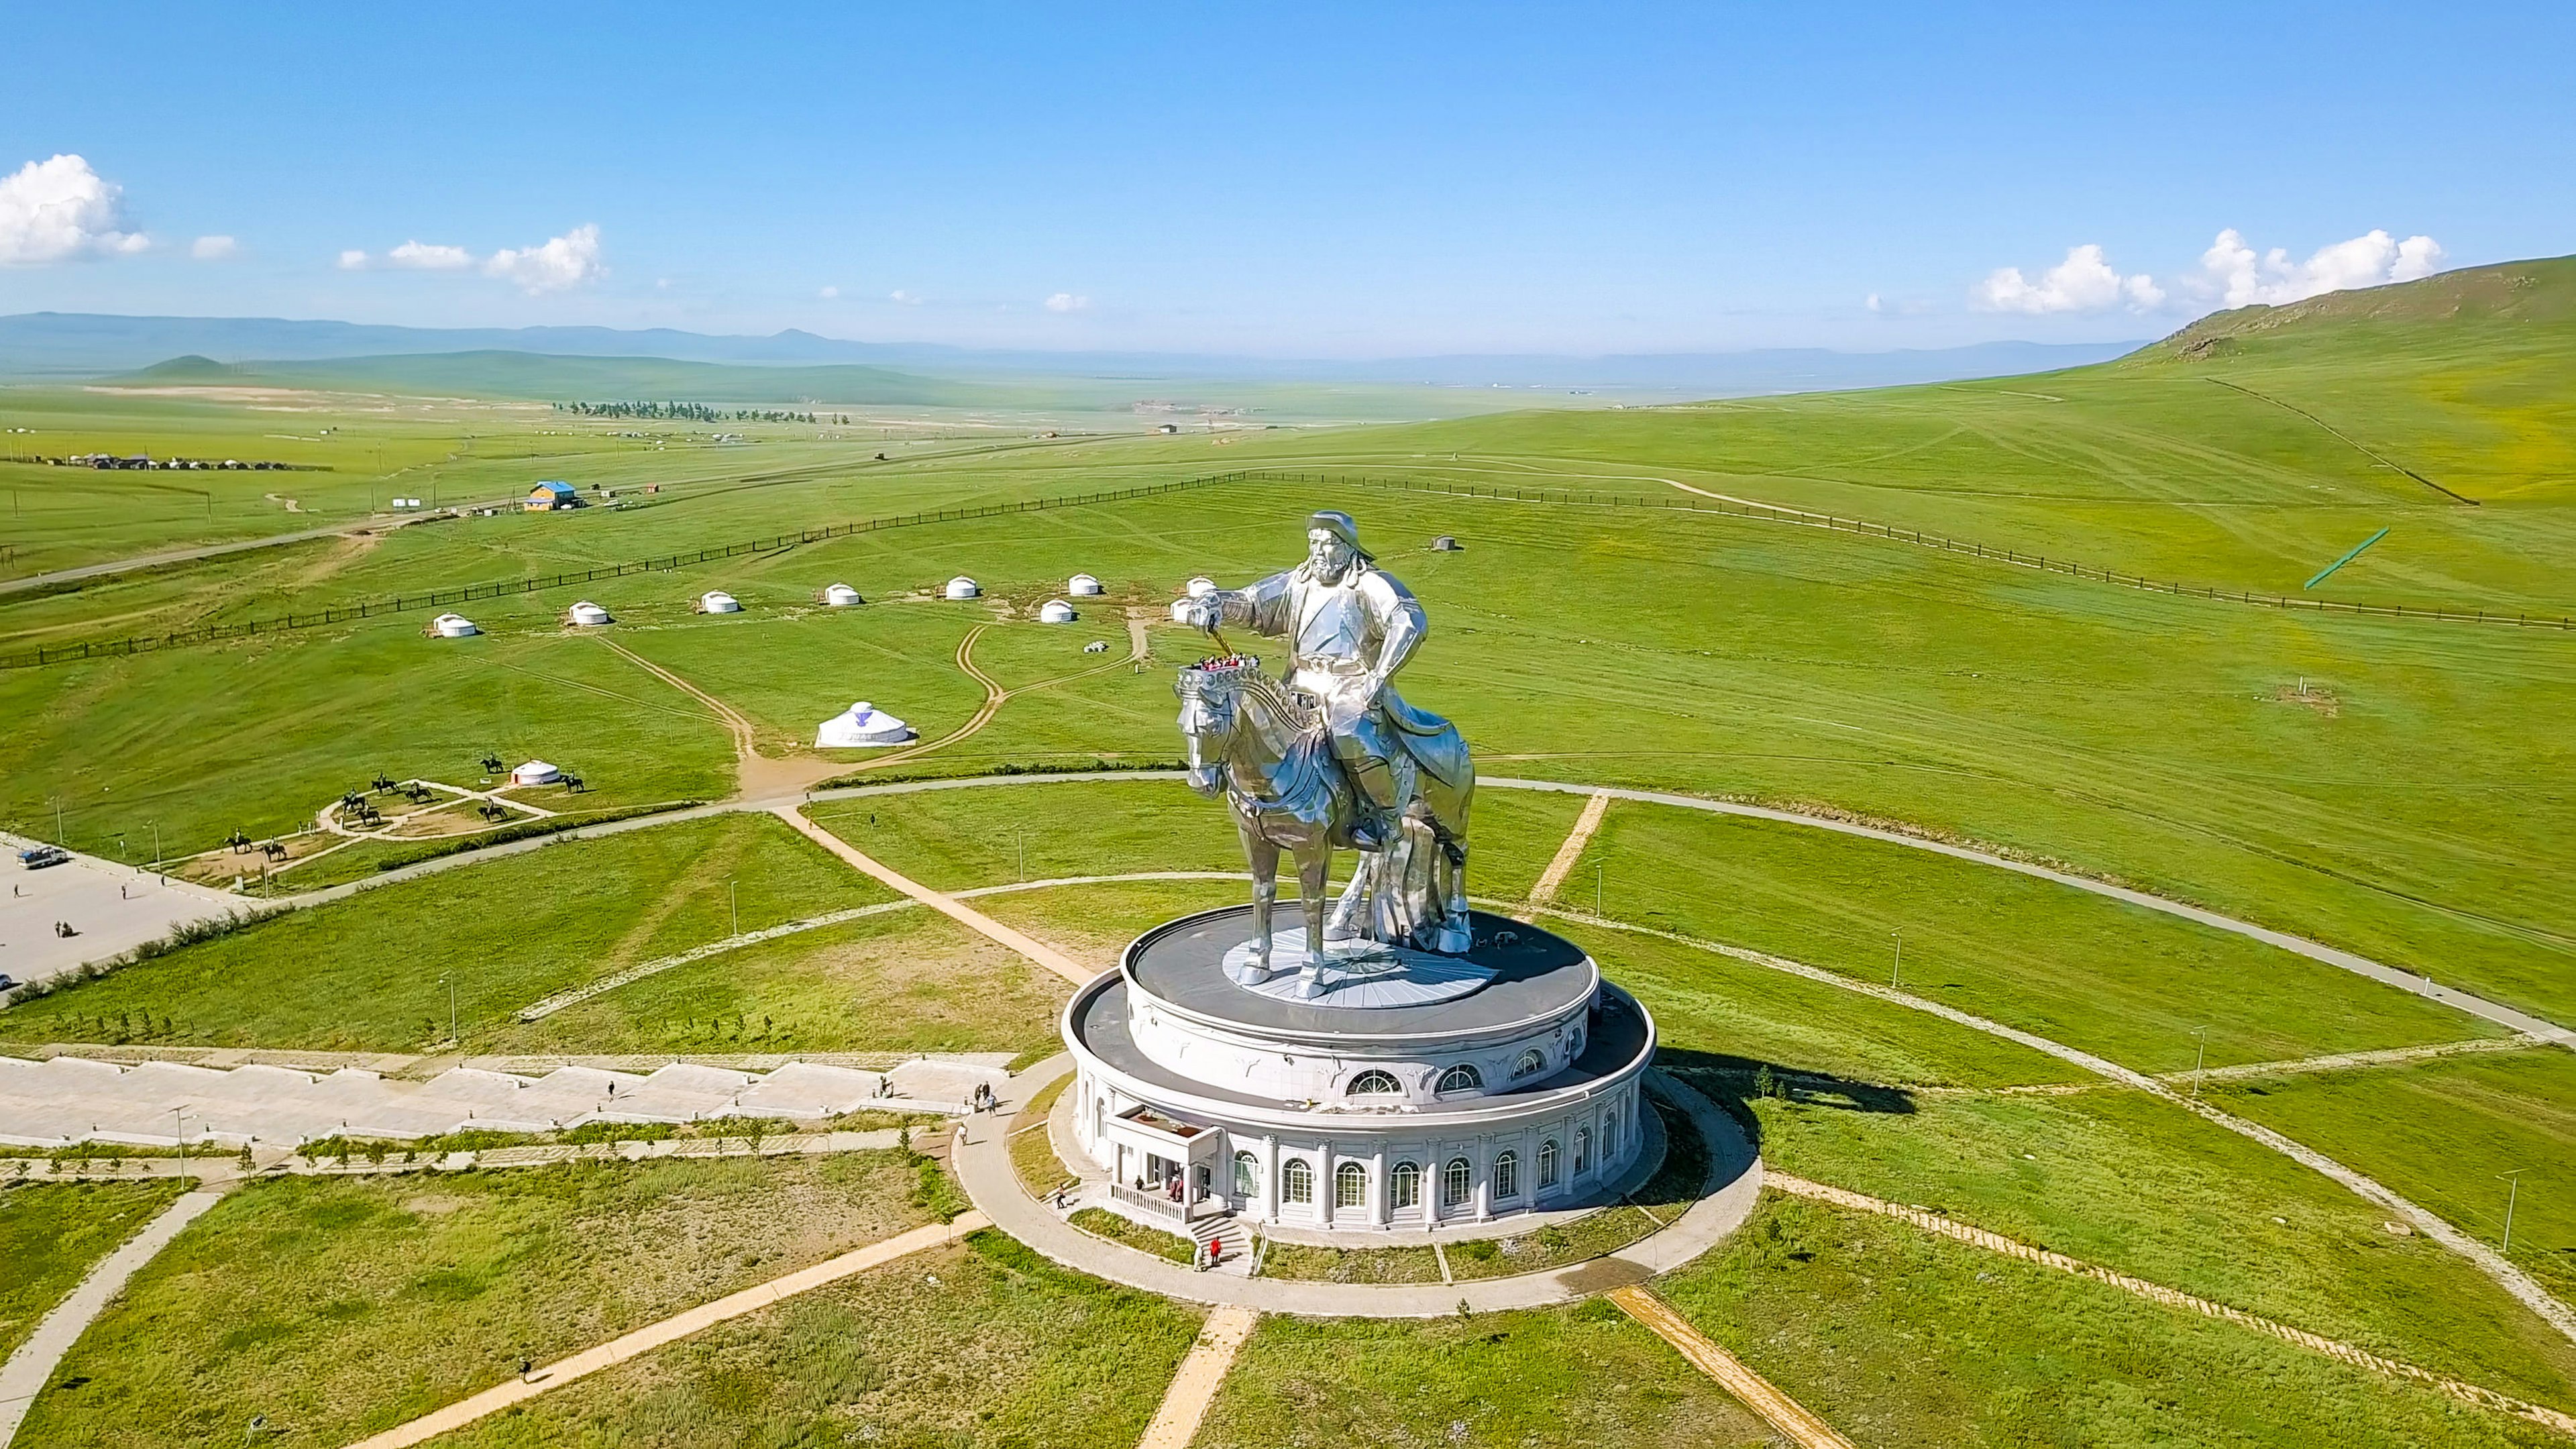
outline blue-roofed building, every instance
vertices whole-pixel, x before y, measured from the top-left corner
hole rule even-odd
[[[558,481],[542,481],[535,485],[523,506],[525,511],[549,511],[574,508],[581,505],[577,490],[569,483]]]

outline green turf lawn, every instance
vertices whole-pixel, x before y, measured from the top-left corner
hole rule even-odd
[[[2387,1233],[2385,1212],[2277,1153],[2141,1094],[2106,1091],[2067,1096],[1934,1094],[1897,1091],[1754,1103],[1764,1161],[1779,1170],[1905,1204],[1942,1210],[1967,1223],[2560,1408],[2576,1408],[2576,1349],[2459,1257],[2425,1239]]]
[[[2554,1444],[2552,1431],[2329,1360],[2246,1329],[2134,1298],[2120,1290],[1923,1234],[1887,1220],[1774,1197],[1728,1242],[1655,1286],[1698,1327],[1858,1443],[1895,1449],[1986,1449],[2000,1446],[2322,1444],[2373,1449]]]
[[[1048,1449],[1136,1442],[1200,1326],[1196,1312],[1058,1268],[996,1232],[983,1231],[708,1331],[434,1442],[441,1449],[532,1449],[536,1446],[890,1444],[985,1449]]]
[[[2563,1300],[2576,1299],[2576,1197],[2565,1170],[2576,1151],[2576,1059],[2562,1049],[2543,1047],[2507,1055],[2475,1056],[2390,1068],[2223,1083],[2208,1093],[2232,1112],[2257,1120],[2370,1175],[2492,1247],[2501,1242],[2509,1185],[2498,1175],[2521,1170],[2521,1187],[2513,1202],[2513,1259]]]
[[[1486,1314],[1424,1322],[1265,1318],[1242,1349],[1193,1445],[1200,1449],[1335,1449],[1349,1445],[1583,1446],[1587,1449],[1691,1449],[1772,1444],[1767,1428],[1657,1339],[1604,1301],[1569,1308]]]
[[[590,840],[572,841],[391,885],[272,920],[16,1006],[0,1016],[0,1040],[101,1040],[98,1021],[129,1013],[171,1019],[173,1029],[150,1039],[185,1044],[416,1051],[446,1036],[450,1001],[439,977],[452,975],[463,1042],[469,1051],[517,1034],[512,1013],[557,991],[727,936],[737,907],[745,932],[894,897],[771,817],[746,813],[657,826]]]
[[[151,1181],[55,1183],[22,1182],[0,1187],[0,1360],[5,1360],[35,1329],[39,1322],[94,1266],[178,1196],[183,1188],[175,1179]]]
[[[1177,780],[1068,781],[1028,775],[989,786],[941,789],[822,802],[806,807],[807,816],[880,862],[935,890],[958,890],[1011,882],[1167,870],[1243,870],[1244,860],[1238,835],[1223,804],[1201,799]]]
[[[343,1444],[505,1380],[523,1353],[544,1363],[682,1310],[888,1236],[925,1220],[909,1200],[914,1171],[889,1151],[808,1158],[677,1160],[433,1176],[262,1179],[237,1189],[145,1267],[66,1359],[55,1386],[36,1401],[24,1431],[32,1444],[232,1446],[255,1413],[302,1441]]]
[[[2054,883],[1895,844],[1840,836],[1804,827],[1632,802],[1615,802],[1575,875],[1602,870],[1605,907],[1613,917],[1751,948],[1884,984],[1896,969],[1897,932],[1902,931],[1902,985],[1934,1000],[2152,1072],[2190,1069],[2205,1026],[2211,1066],[2498,1035],[2501,1029],[2404,992],[2252,940]]]
[[[531,1023],[489,1021],[475,1042],[477,1049],[516,1053],[1019,1051],[1051,1043],[1067,987],[1058,977],[926,908],[911,907],[725,952],[620,987]]]

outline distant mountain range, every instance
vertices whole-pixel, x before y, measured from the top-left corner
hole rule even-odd
[[[1807,349],[1604,356],[1460,355],[1368,360],[1293,360],[1173,353],[982,350],[913,343],[871,343],[828,338],[792,329],[761,337],[582,327],[431,329],[289,319],[154,317],[39,312],[0,317],[0,378],[80,378],[130,373],[182,356],[236,364],[479,352],[785,367],[856,365],[950,376],[1005,374],[1020,378],[1175,379],[1609,390],[1705,396],[1872,387],[2046,371],[2111,359],[2141,344],[1990,343],[1957,348],[1860,353]]]

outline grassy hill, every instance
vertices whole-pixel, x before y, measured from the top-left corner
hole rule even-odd
[[[955,382],[871,366],[753,367],[648,358],[563,357],[493,349],[452,353],[385,355],[318,360],[223,363],[191,354],[104,381],[106,385],[267,387],[322,391],[368,391],[516,400],[684,400],[710,404],[780,408],[803,405],[988,407],[1061,405],[1074,400],[1073,390],[1035,385],[1005,386]]]

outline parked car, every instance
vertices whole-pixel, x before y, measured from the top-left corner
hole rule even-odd
[[[67,852],[57,846],[39,846],[19,851],[18,858],[24,868],[38,869],[67,862],[70,858]]]
[[[4,993],[15,988],[19,983],[12,977],[5,973],[0,973],[0,993]]]

